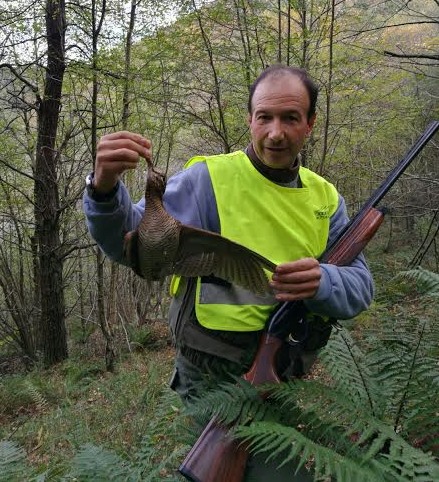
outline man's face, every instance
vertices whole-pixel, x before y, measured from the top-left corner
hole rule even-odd
[[[286,74],[278,76],[270,76],[261,81],[254,93],[252,101],[252,112],[249,116],[249,124],[254,148],[257,155],[264,164],[274,168],[287,168],[293,163],[304,144],[306,138],[310,133],[314,124],[315,116],[308,120],[307,114],[309,109],[310,101],[306,88],[298,77],[290,74]]]

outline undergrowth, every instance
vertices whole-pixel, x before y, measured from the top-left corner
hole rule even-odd
[[[376,300],[369,311],[333,335],[321,358],[322,373],[310,379],[271,386],[268,404],[261,399],[260,390],[240,380],[205,395],[194,410],[205,423],[214,413],[234,426],[233,434],[248,441],[251,450],[270,458],[277,456],[297,459],[313,470],[316,476],[340,482],[362,481],[408,481],[415,482],[439,480],[439,434],[437,428],[437,401],[439,397],[439,370],[437,364],[439,333],[436,318],[438,309],[437,276],[417,270],[391,277],[378,287]],[[0,482],[89,481],[135,481],[182,480],[176,469],[196,437],[177,398],[167,387],[174,353],[170,349],[151,352],[147,350],[133,353],[120,363],[116,374],[105,373],[102,362],[74,358],[50,370],[35,369],[31,373],[3,377],[0,382]]]

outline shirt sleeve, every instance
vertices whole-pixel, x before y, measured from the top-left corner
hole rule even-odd
[[[305,304],[311,312],[337,319],[351,319],[368,308],[372,300],[374,292],[374,286],[372,277],[364,256],[361,252],[350,265],[341,267],[324,263],[320,263],[322,274],[319,288],[314,298],[305,300]],[[337,210],[331,218],[328,245],[334,240],[348,221],[347,209],[343,197],[339,195],[339,204]]]
[[[144,197],[138,203],[133,203],[124,182],[120,181],[115,195],[110,201],[98,202],[94,200],[85,192],[83,198],[83,207],[89,232],[103,252],[111,259],[122,264],[128,264],[124,258],[123,247],[124,236],[128,232],[136,229],[139,224],[145,208],[145,201]],[[211,183],[205,163],[198,163],[193,166],[172,176],[168,181],[163,200],[164,207],[170,214],[182,223],[218,232],[219,228],[218,216]]]

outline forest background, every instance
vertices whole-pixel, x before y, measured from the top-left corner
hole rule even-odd
[[[46,464],[60,442],[68,454],[84,440],[54,441],[41,421],[27,430],[35,410],[47,411],[50,375],[65,382],[72,371],[77,376],[78,364],[89,367],[86,375],[118,372],[130,358],[130,369],[144,374],[143,399],[152,397],[146,388],[154,371],[158,386],[169,371],[172,348],[158,356],[141,350],[141,358],[135,358],[136,347],[150,348],[162,335],[169,300],[166,283],[149,284],[135,277],[129,270],[107,261],[88,235],[81,204],[85,175],[93,169],[97,140],[105,133],[125,129],[144,134],[153,141],[154,163],[169,174],[181,169],[185,161],[194,155],[228,152],[245,147],[250,139],[245,115],[249,87],[261,69],[277,61],[306,68],[319,85],[318,122],[304,152],[304,164],[331,180],[343,194],[353,215],[418,137],[430,121],[439,118],[439,4],[437,0],[270,0],[166,1],[140,0],[28,1],[0,1],[1,48],[0,61],[0,207],[0,365],[3,394],[1,413],[7,427],[0,437],[15,438],[34,455],[46,444],[36,463]],[[420,265],[431,274],[439,272],[438,231],[439,227],[438,144],[434,138],[384,201],[390,212],[368,255],[379,288],[397,272]],[[143,196],[146,165],[124,177],[135,201]],[[87,398],[100,400],[102,393],[87,385]],[[378,291],[377,303],[391,303],[388,293]],[[38,380],[23,382],[28,369]],[[120,446],[133,444],[121,435]],[[419,316],[428,317],[429,304]]]

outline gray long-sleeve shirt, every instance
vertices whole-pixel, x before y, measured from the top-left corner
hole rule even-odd
[[[305,301],[309,310],[318,314],[338,319],[350,319],[369,307],[373,294],[373,281],[363,255],[359,255],[349,266],[343,267],[321,263],[322,275],[319,288],[314,297]],[[211,181],[205,163],[197,163],[188,169],[181,171],[169,179],[163,200],[165,209],[182,223],[216,232],[219,232],[219,219]],[[137,203],[133,203],[123,182],[119,182],[119,186],[113,198],[106,202],[97,202],[84,193],[83,204],[89,231],[105,254],[112,260],[124,264],[123,251],[123,238],[125,233],[136,228],[145,208],[144,198]],[[344,198],[340,195],[338,208],[331,218],[328,245],[333,240],[348,221]]]

